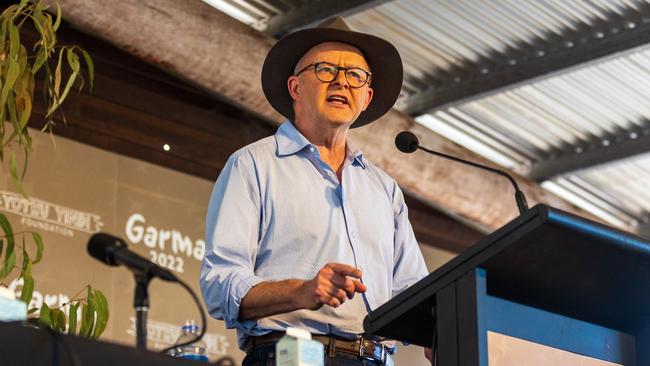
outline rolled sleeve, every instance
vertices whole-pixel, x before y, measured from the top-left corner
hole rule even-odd
[[[393,195],[393,206],[395,214],[395,235],[394,240],[395,246],[394,255],[393,282],[392,297],[403,291],[427,275],[428,271],[411,225],[408,219],[408,210],[401,189],[395,184]]]
[[[206,219],[206,253],[201,267],[200,284],[204,301],[209,312],[213,317],[224,321],[227,328],[236,328],[249,334],[255,334],[257,322],[239,320],[239,310],[242,300],[252,287],[264,280],[254,274],[260,232],[261,208],[259,190],[252,160],[249,155],[239,152],[231,156],[216,182],[211,196]]]

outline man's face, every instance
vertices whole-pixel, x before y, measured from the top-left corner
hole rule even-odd
[[[368,106],[372,98],[373,92],[368,83],[359,88],[351,87],[342,69],[332,82],[323,82],[318,79],[312,66],[296,76],[291,76],[288,81],[289,92],[294,100],[294,109],[297,121],[311,123],[322,123],[339,126],[351,125]],[[355,47],[347,44],[334,42],[326,42],[313,47],[301,58],[296,66],[294,73],[313,63],[320,62],[326,62],[341,67],[357,67],[367,71],[371,71],[361,52]]]

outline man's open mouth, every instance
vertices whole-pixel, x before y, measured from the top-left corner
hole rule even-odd
[[[348,105],[348,101],[347,97],[339,95],[331,95],[326,99],[328,103],[336,104],[341,105]]]

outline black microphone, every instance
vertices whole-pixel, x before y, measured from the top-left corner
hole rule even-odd
[[[519,188],[513,177],[508,173],[504,171],[452,156],[425,148],[420,146],[418,138],[412,133],[408,131],[402,131],[395,137],[395,146],[401,151],[405,153],[412,153],[419,149],[429,153],[435,155],[458,162],[485,170],[504,176],[511,182],[515,190],[515,198],[520,214],[525,213],[528,209],[527,201],[523,192]]]
[[[171,272],[155,264],[143,257],[129,250],[126,243],[120,238],[104,233],[96,233],[90,238],[87,248],[89,254],[98,260],[108,265],[113,266],[124,265],[137,274],[142,274],[151,277],[157,277],[163,280],[173,282],[177,282],[178,278]]]

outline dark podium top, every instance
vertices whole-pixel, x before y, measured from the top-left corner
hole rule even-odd
[[[463,253],[369,314],[364,321],[365,332],[430,347],[434,328],[432,312],[436,292],[457,280],[467,272],[477,267],[485,269],[487,274],[487,291],[489,295],[625,332],[634,333],[641,327],[650,324],[650,243],[638,237],[574,215],[540,204],[483,239]]]
[[[174,358],[155,352],[142,350],[115,344],[75,336],[67,335],[41,329],[36,329],[16,323],[6,323],[0,322],[0,365],[12,366],[16,365],[47,366],[55,365],[60,366],[116,366],[199,366],[208,364],[196,361]]]

